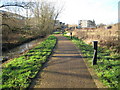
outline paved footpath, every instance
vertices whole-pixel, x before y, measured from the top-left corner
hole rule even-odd
[[[31,87],[34,88],[97,88],[97,87],[94,82],[82,58],[77,50],[75,46],[71,41],[64,37],[59,35],[57,35],[58,41],[56,49],[55,49],[53,54],[50,59],[46,64],[45,67],[32,84]]]

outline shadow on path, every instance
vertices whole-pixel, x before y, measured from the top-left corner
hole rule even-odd
[[[35,80],[33,81],[32,86],[32,87],[37,88],[97,88],[88,70],[86,65],[83,60],[76,48],[74,44],[71,41],[64,37],[59,35],[56,36],[58,40],[57,44],[57,48],[55,49],[53,54],[49,60],[45,65],[45,67]]]

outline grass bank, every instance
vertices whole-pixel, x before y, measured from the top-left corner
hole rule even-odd
[[[119,85],[120,87],[120,82],[119,84],[120,78],[120,71],[119,73],[120,67],[120,56],[119,54],[112,51],[106,48],[98,47],[98,54],[97,65],[92,66],[92,60],[94,52],[93,46],[89,44],[87,44],[83,41],[78,39],[78,38],[73,37],[73,39],[72,40],[81,51],[84,59],[89,63],[90,67],[92,67],[95,71],[97,75],[103,83],[105,85],[110,88],[120,88]],[[68,37],[67,35],[66,37],[70,39],[69,35]]]
[[[42,66],[43,62],[44,64],[45,62],[49,56],[51,54],[54,47],[56,43],[56,37],[51,35],[52,36],[50,36],[44,41],[39,45],[36,47],[30,50],[25,54],[17,58],[15,58],[11,61],[3,66],[2,69],[3,74],[2,75],[2,87],[3,89],[8,88],[28,88],[31,82],[32,78],[34,78]]]

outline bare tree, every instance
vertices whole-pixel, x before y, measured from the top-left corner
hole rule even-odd
[[[56,22],[55,22],[62,10],[62,8],[58,9],[56,9],[56,7],[53,3],[44,1],[41,1],[43,0],[39,1],[37,0],[31,7],[31,11],[32,11],[35,18],[36,18],[35,21],[36,19],[36,24],[42,34],[46,34],[51,33],[54,28],[54,26]]]

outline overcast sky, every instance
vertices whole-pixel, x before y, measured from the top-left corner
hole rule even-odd
[[[118,3],[120,0],[49,0],[47,1],[58,2],[59,7],[60,6],[64,6],[64,8],[61,14],[58,19],[61,21],[66,23],[67,24],[78,24],[78,20],[93,20],[93,18],[96,22],[96,24],[102,23],[106,24],[110,24],[117,23],[118,21]],[[0,0],[1,1],[7,1],[5,0]],[[20,0],[16,0],[18,1]]]

